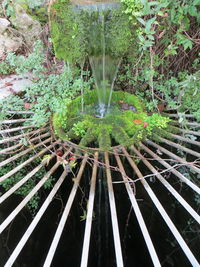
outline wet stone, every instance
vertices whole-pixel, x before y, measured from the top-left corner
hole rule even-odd
[[[127,103],[123,103],[121,106],[122,109],[125,110],[129,110],[129,104]]]
[[[134,112],[138,111],[137,110],[134,106],[130,105],[129,108],[129,110],[132,110]]]

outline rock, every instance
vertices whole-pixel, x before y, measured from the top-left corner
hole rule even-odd
[[[2,58],[6,53],[10,52],[14,52],[18,50],[22,44],[22,39],[18,37],[4,35],[0,35],[0,58]]]
[[[129,108],[129,104],[127,103],[122,103],[121,108],[123,110],[128,110]]]
[[[138,111],[137,110],[134,106],[130,105],[129,108],[131,110],[134,112]]]
[[[32,83],[32,82],[27,75],[10,75],[3,78],[1,78],[0,81],[0,100],[3,99],[8,96],[14,93],[18,93],[22,91],[25,87],[31,85]]]
[[[10,23],[7,19],[3,18],[0,18],[0,33],[1,35],[4,31],[5,33],[5,31],[8,27],[10,24]]]
[[[15,8],[15,17],[10,18],[10,19],[12,23],[24,38],[29,48],[32,48],[35,40],[39,39],[40,33],[41,35],[42,29],[41,24],[36,20],[26,13],[25,9],[23,9],[20,5],[16,5]]]

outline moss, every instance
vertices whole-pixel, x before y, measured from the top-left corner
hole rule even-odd
[[[70,4],[68,0],[58,0],[52,4],[50,11],[51,31],[54,48],[56,56],[65,60],[71,63],[79,62],[80,63],[88,56],[96,56],[102,55],[102,38],[105,38],[105,54],[113,57],[120,58],[127,52],[131,44],[130,40],[132,35],[131,32],[130,22],[127,15],[120,8],[116,10],[93,11],[77,9]]]
[[[86,146],[92,143],[98,144],[100,148],[107,151],[112,146],[111,141],[111,135],[115,141],[115,144],[119,145],[129,146],[134,143],[136,144],[148,136],[151,136],[154,131],[163,129],[167,127],[169,119],[158,114],[154,114],[149,116],[144,112],[143,107],[136,96],[120,91],[113,92],[113,99],[110,112],[103,118],[96,117],[96,111],[95,107],[98,103],[98,99],[96,90],[93,90],[84,95],[85,110],[84,113],[80,112],[81,108],[81,97],[79,96],[66,106],[62,113],[53,115],[53,125],[55,133],[61,138],[65,140],[71,138],[74,142],[78,143],[82,146]],[[123,109],[123,104],[129,107],[134,107],[135,111],[128,109]]]
[[[33,4],[29,3],[31,2],[27,0],[18,0],[20,1],[16,1],[15,5],[19,5],[18,8],[21,8],[25,10],[27,14],[28,14],[34,19],[38,21],[42,24],[44,25],[44,24],[48,23],[48,11],[47,6],[43,1],[36,3],[33,2]]]
[[[94,130],[93,128],[89,128],[86,133],[81,140],[79,144],[81,147],[85,147],[90,145],[90,143],[95,142],[97,139],[97,135]]]
[[[32,16],[35,20],[37,20],[43,25],[47,23],[48,23],[48,11],[46,6],[44,7],[40,7],[32,9],[28,8],[27,11],[28,14]]]
[[[115,139],[116,143],[126,145],[124,146],[129,146],[131,143],[130,138],[127,134],[123,128],[119,127],[114,127],[111,134],[112,134],[113,138]]]
[[[110,133],[103,128],[102,130],[101,128],[98,136],[98,141],[99,147],[103,150],[109,150],[111,147],[111,140]]]

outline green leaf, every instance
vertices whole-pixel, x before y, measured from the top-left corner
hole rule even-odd
[[[146,24],[146,22],[141,18],[137,18],[138,21],[145,26]]]
[[[189,14],[192,16],[196,16],[197,14],[197,8],[194,6],[190,6],[188,10]]]
[[[200,5],[200,0],[195,0],[193,3],[193,5]]]
[[[192,49],[193,43],[191,40],[188,39],[184,41],[186,42],[183,43],[184,50],[189,49],[187,48]]]
[[[42,159],[42,162],[46,161],[46,165],[48,166],[52,156],[50,155],[52,154],[47,154],[49,155],[44,155]]]
[[[150,19],[146,22],[146,25],[145,25],[148,30],[150,30],[152,24],[155,22],[156,18],[157,17],[154,17]]]

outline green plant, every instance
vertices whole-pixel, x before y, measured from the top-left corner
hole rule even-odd
[[[27,57],[25,56],[18,56],[14,54],[16,53],[9,53],[7,56],[7,60],[12,67],[15,68],[16,73],[21,74],[25,74],[29,72],[30,72],[35,76],[39,78],[45,77],[44,76],[45,69],[43,65],[45,61],[45,59],[44,48],[42,43],[39,39],[39,41],[36,41],[34,45],[33,53],[30,53]]]
[[[199,0],[195,1],[190,0],[186,1],[182,0],[177,1],[167,0],[156,1],[142,0],[122,0],[124,7],[125,13],[129,15],[129,18],[135,30],[135,37],[134,48],[122,66],[118,81],[118,84],[130,92],[134,93],[143,100],[148,110],[155,111],[158,105],[163,103],[169,107],[177,109],[182,106],[181,96],[182,90],[179,83],[185,80],[187,75],[191,75],[199,69],[198,46],[199,48],[199,32],[200,16],[198,10],[200,4]],[[189,111],[193,112],[193,108]]]
[[[44,53],[44,49],[41,42],[39,40],[35,45],[33,52],[28,57],[22,56],[18,56],[12,53],[7,56],[7,59],[10,65],[15,69],[18,74],[25,74],[29,73],[31,75],[33,84],[25,88],[22,96],[10,96],[5,99],[0,101],[1,117],[5,118],[7,110],[26,110],[26,109],[34,111],[32,117],[33,121],[31,122],[38,126],[42,126],[49,121],[52,113],[55,112],[62,112],[64,106],[70,102],[74,97],[78,95],[81,90],[87,91],[93,82],[89,78],[87,82],[83,82],[79,73],[72,72],[68,66],[64,64],[62,71],[58,73],[53,73],[49,74],[44,66],[45,58]],[[52,66],[52,71],[57,72],[57,68]],[[65,102],[62,102],[64,98]],[[26,104],[26,103],[28,103],[28,108]]]
[[[97,112],[98,112],[95,108],[98,103],[97,91],[93,90],[84,95],[85,108],[84,113],[80,114],[81,102],[81,97],[76,98],[72,102],[65,106],[63,113],[56,113],[53,117],[53,124],[55,133],[62,139],[72,140],[80,145],[80,146],[85,147],[93,143],[103,149],[110,149],[112,145],[111,139],[114,139],[117,144],[128,146],[133,143],[137,143],[143,139],[150,135],[158,129],[162,129],[167,128],[169,119],[158,114],[153,114],[152,116],[148,116],[143,110],[143,106],[135,96],[121,91],[116,91],[113,93],[111,110],[104,118],[99,118]]]
[[[1,62],[0,63],[0,74],[1,74],[5,75],[10,74],[14,72],[14,68],[12,66],[11,67],[7,61],[3,61]]]
[[[3,12],[4,10],[4,15],[6,15],[8,17],[12,16],[16,13],[15,12],[12,0],[3,0],[1,6],[2,4]]]
[[[97,57],[103,54],[102,42],[103,38],[105,42],[105,54],[116,57],[120,57],[127,53],[131,43],[130,40],[132,38],[130,24],[128,18],[120,9],[113,10],[95,11],[77,9],[70,5],[68,0],[65,1],[57,0],[52,5],[50,9],[50,15],[52,39],[56,56],[65,60],[73,64],[77,62],[81,65],[87,56],[92,56]],[[125,27],[127,31],[123,31]]]
[[[18,189],[16,190],[15,194],[20,195],[22,198],[27,196],[28,192],[29,193],[45,174],[45,169],[41,168],[36,174]],[[11,188],[23,178],[27,173],[28,172],[30,172],[30,166],[21,169],[16,173],[2,182],[0,184],[3,188],[7,191]],[[13,169],[16,165],[20,165],[22,163],[30,157],[30,153],[29,155],[23,156],[13,162],[7,164],[0,169],[0,176],[6,174]],[[33,216],[38,208],[40,201],[41,198],[39,193],[36,193],[31,199],[28,203],[27,206]],[[50,189],[52,186],[52,181],[55,179],[51,176],[44,185],[44,189]],[[40,159],[37,159],[32,162],[31,167],[32,168],[34,168],[40,161]],[[2,155],[1,160],[5,159]]]

